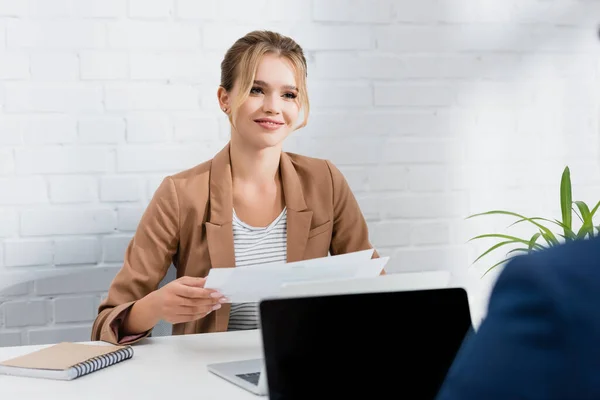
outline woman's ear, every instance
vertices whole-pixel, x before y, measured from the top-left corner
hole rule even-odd
[[[219,106],[223,112],[228,113],[229,113],[230,109],[230,101],[228,92],[221,86],[219,86],[217,93],[218,100],[219,102]]]

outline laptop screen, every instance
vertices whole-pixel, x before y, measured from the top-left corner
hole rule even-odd
[[[387,398],[434,399],[466,334],[472,326],[466,292],[461,287],[426,290],[330,295],[263,300],[260,304],[261,328],[270,400],[337,398],[343,399],[356,398],[374,399]]]

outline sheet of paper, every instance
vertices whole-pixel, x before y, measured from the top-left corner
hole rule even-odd
[[[204,287],[217,289],[227,297],[232,303],[243,302],[257,302],[264,298],[277,297],[282,287],[289,283],[319,281],[337,279],[347,279],[379,275],[389,258],[385,257],[372,259],[372,251],[368,254],[361,254],[353,253],[342,255],[291,263],[276,263],[234,268],[223,268],[211,269]]]

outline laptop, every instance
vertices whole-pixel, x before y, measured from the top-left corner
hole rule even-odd
[[[258,395],[268,395],[270,399],[331,398],[356,398],[360,395],[369,398],[388,397],[392,394],[414,393],[410,399],[433,399],[439,388],[471,324],[467,293],[461,288],[426,289],[314,295],[274,298],[261,301],[260,310],[264,359],[235,361],[208,365],[210,371]]]

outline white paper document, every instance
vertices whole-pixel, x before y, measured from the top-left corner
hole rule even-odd
[[[218,290],[223,294],[233,303],[246,302],[257,302],[266,298],[278,297],[283,286],[290,283],[320,281],[336,279],[346,279],[378,276],[389,259],[389,257],[371,259],[374,249],[290,263],[273,263],[231,268],[217,268],[211,269],[204,287]]]

